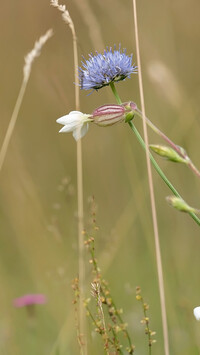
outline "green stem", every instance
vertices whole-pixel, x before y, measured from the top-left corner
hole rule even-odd
[[[186,152],[178,146],[172,141],[159,129],[146,117],[145,118],[146,122],[151,129],[167,142],[182,158],[186,160],[188,166],[199,178],[200,176],[200,172],[196,167],[188,156]],[[135,111],[136,114],[141,118],[142,118],[142,114],[140,110],[137,108]]]
[[[119,96],[115,87],[114,83],[112,82],[111,84],[110,82],[110,86],[115,97],[117,102],[119,105],[123,103],[122,102]]]
[[[163,180],[167,185],[176,197],[182,198],[181,196],[168,179],[159,166],[155,160],[150,152],[149,153],[150,159],[155,169]],[[138,140],[144,149],[145,150],[146,150],[146,146],[144,141],[134,125],[131,120],[131,122],[129,122],[129,124],[130,127],[135,134]],[[192,212],[188,212],[190,215],[199,226],[200,226],[200,219]]]
[[[168,179],[159,166],[155,160],[150,152],[149,153],[150,159],[155,169],[163,180],[173,193],[176,196],[180,198],[182,198],[181,196]],[[133,121],[128,122],[128,123],[132,130],[135,134],[140,144],[141,144],[145,151],[147,150],[145,143],[143,139],[132,122]],[[110,86],[118,104],[121,104],[122,102],[119,96],[115,87],[114,83],[112,82],[110,85]],[[200,226],[200,220],[196,215],[196,214],[192,212],[188,212],[190,215],[199,226]],[[151,123],[151,128],[154,128],[154,132],[155,130],[157,134],[159,130]],[[136,113],[140,114],[140,113],[137,109]],[[148,123],[151,121],[147,120],[147,124]]]

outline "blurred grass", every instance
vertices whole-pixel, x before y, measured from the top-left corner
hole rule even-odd
[[[71,33],[62,21],[58,12],[49,5],[49,1],[7,1],[1,4],[0,18],[2,29],[0,33],[1,53],[0,75],[1,79],[1,121],[0,142],[3,140],[22,79],[23,59],[34,43],[51,26],[56,34],[46,45],[41,55],[34,64],[25,96],[0,179],[0,213],[1,217],[0,254],[1,309],[0,318],[0,349],[2,354],[50,354],[61,328],[65,325],[61,338],[61,354],[78,354],[72,302],[71,280],[77,275],[76,174],[76,145],[71,135],[59,135],[56,118],[74,109],[73,70],[73,58]],[[135,299],[135,287],[139,284],[142,288],[144,297],[150,305],[150,315],[151,327],[157,331],[157,343],[153,348],[153,354],[163,354],[162,335],[148,187],[144,153],[125,124],[105,129],[92,126],[83,141],[85,222],[88,226],[90,210],[87,197],[94,195],[98,206],[97,219],[100,230],[96,244],[99,264],[110,284],[111,289],[117,304],[124,309],[124,318],[128,321],[137,349],[136,354],[144,354],[147,350],[140,320],[142,313]],[[199,1],[184,2],[179,0],[161,2],[157,0],[153,2],[139,1],[138,6],[145,94],[147,115],[178,144],[185,147],[193,160],[199,168],[199,98],[200,94],[199,75],[200,47]],[[171,354],[199,354],[200,344],[200,329],[192,314],[193,307],[199,305],[200,295],[199,272],[199,259],[200,235],[198,227],[188,216],[175,211],[166,204],[165,197],[169,192],[155,172],[156,197],[166,290]],[[112,0],[105,2],[96,0],[89,3],[99,23],[105,45],[121,44],[127,48],[127,53],[134,53],[132,26],[131,1]],[[189,204],[199,207],[199,182],[186,167],[168,163],[160,159],[159,163]],[[38,292],[47,294],[48,304],[37,308],[37,325],[32,329],[28,323],[25,309],[14,309],[11,302],[14,298],[28,292]],[[171,71],[180,92],[180,100],[174,105],[165,93],[171,89],[169,82],[163,89],[149,76],[149,66],[152,61],[159,61]],[[74,2],[68,2],[67,6],[74,21],[79,41],[79,53],[85,56],[96,49],[91,42],[85,22]],[[87,96],[87,92],[81,92],[81,110],[88,113],[103,103],[114,102],[111,92],[106,88]],[[131,99],[139,104],[137,77],[133,75],[131,79],[116,85],[123,101]],[[91,342],[90,353],[103,354],[102,349]],[[64,176],[70,179],[62,192],[59,187]],[[158,138],[150,132],[150,143],[158,143]],[[134,121],[140,130],[141,122]]]

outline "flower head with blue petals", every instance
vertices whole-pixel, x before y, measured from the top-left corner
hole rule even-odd
[[[126,49],[121,50],[120,45],[118,51],[115,46],[113,51],[111,47],[104,50],[104,54],[96,53],[96,55],[90,54],[89,56],[89,60],[83,59],[86,61],[82,61],[82,67],[79,68],[79,77],[80,85],[81,89],[88,90],[93,89],[97,90],[105,86],[109,85],[113,82],[117,82],[123,80],[127,77],[130,78],[131,73],[137,73],[137,68],[132,62],[132,55],[128,56],[126,53]]]

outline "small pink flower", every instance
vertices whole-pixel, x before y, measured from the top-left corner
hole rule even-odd
[[[21,297],[14,299],[13,303],[15,307],[24,307],[33,305],[38,304],[44,304],[48,301],[47,300],[45,296],[46,295],[40,294],[28,294]]]

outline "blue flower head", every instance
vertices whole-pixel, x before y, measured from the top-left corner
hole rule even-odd
[[[97,90],[103,87],[108,85],[113,82],[117,82],[123,80],[127,77],[130,78],[130,75],[137,72],[137,67],[132,64],[132,55],[128,56],[126,53],[126,49],[121,50],[120,45],[118,51],[115,46],[113,51],[111,47],[104,50],[104,54],[96,53],[96,55],[90,54],[89,56],[89,60],[84,59],[82,62],[82,67],[84,68],[79,67],[79,77],[80,85],[81,89],[88,90],[93,89]]]

